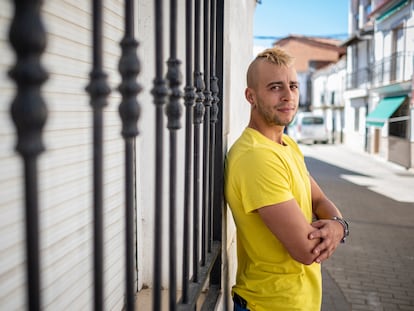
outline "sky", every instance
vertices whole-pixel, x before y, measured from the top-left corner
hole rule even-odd
[[[346,39],[348,26],[348,14],[349,0],[260,0],[261,4],[257,3],[254,18],[254,43],[255,47],[260,49],[270,47],[275,40],[288,36],[291,34],[300,35],[330,37],[340,35],[343,36],[337,39]],[[271,39],[261,39],[258,37],[274,37]]]

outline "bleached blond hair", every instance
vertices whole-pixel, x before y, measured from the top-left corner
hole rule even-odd
[[[247,86],[250,87],[253,85],[253,81],[255,74],[256,64],[259,62],[264,61],[280,66],[289,66],[293,65],[295,58],[282,48],[277,46],[275,46],[265,50],[258,54],[254,60],[251,63],[248,68],[246,77],[247,79]]]

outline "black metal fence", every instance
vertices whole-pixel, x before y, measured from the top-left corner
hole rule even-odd
[[[413,58],[414,56],[412,52],[398,52],[389,57],[382,59],[382,60],[364,68],[354,71],[347,75],[346,86],[347,89],[360,88],[364,88],[368,86],[376,87],[381,86],[387,83],[397,83],[406,81],[411,79],[413,63]]]
[[[407,81],[411,79],[413,64],[413,58],[414,54],[411,52],[400,52],[392,54],[390,57],[385,58],[379,62],[374,63],[372,66],[372,86],[380,86],[386,83],[393,83]]]
[[[154,233],[153,310],[162,310],[161,296],[162,256],[169,256],[169,310],[195,310],[198,301],[203,289],[208,288],[203,305],[197,307],[203,310],[212,310],[221,290],[221,256],[222,162],[222,121],[219,97],[223,72],[223,48],[222,44],[224,0],[185,0],[186,19],[185,48],[185,87],[181,86],[180,61],[177,57],[177,0],[169,0],[169,34],[163,33],[165,3],[161,0],[154,0],[155,30],[155,74],[152,92],[156,114],[155,126],[156,130],[156,164],[154,169],[156,190],[154,211],[155,215]],[[16,86],[16,94],[11,106],[12,117],[17,131],[17,150],[24,164],[25,216],[28,310],[40,310],[42,305],[39,242],[39,227],[38,156],[45,151],[42,139],[42,131],[47,118],[47,109],[40,89],[48,76],[40,61],[46,46],[46,32],[42,21],[41,0],[14,0],[15,11],[10,27],[9,36],[17,61],[9,73]],[[134,181],[135,138],[139,134],[137,125],[140,114],[140,106],[137,99],[142,87],[136,82],[140,72],[140,61],[137,56],[138,43],[134,33],[134,0],[125,0],[125,15],[124,36],[121,42],[122,54],[118,64],[122,81],[118,89],[122,96],[119,112],[122,123],[122,138],[125,144],[125,306],[125,310],[135,310],[136,298],[134,268],[136,264],[134,240],[136,207]],[[110,90],[103,67],[103,27],[102,0],[92,0],[93,21],[92,52],[90,82],[86,89],[90,96],[93,125],[93,170],[94,310],[104,310],[103,186],[103,113]],[[185,181],[183,250],[178,250],[176,244],[176,192],[177,174],[183,174]],[[177,133],[181,128],[181,102],[183,98],[185,109],[185,172],[177,172]],[[161,220],[167,211],[169,218],[169,254],[162,254],[162,227]],[[165,112],[167,116],[167,127],[169,131],[169,171],[164,173],[162,163],[165,156],[163,131]],[[177,251],[183,252],[182,295],[177,297]],[[164,178],[169,178],[169,208],[163,207],[162,188]],[[163,72],[164,57],[162,48],[166,37],[169,43],[168,73]],[[190,276],[190,261],[193,268]]]
[[[346,88],[349,89],[360,88],[367,87],[369,84],[371,80],[370,71],[369,67],[359,69],[348,74],[347,73],[346,80]]]

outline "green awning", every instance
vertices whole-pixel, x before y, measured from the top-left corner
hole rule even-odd
[[[405,5],[407,5],[409,1],[407,0],[402,0],[391,7],[376,18],[376,22],[380,22],[385,19],[394,14],[398,11],[402,9]]]
[[[384,124],[399,107],[405,100],[406,96],[399,96],[395,97],[388,97],[381,99],[376,108],[367,115],[366,120],[366,125],[371,126],[382,127]]]

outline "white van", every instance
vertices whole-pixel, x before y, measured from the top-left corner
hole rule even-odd
[[[329,139],[329,133],[326,126],[326,121],[324,117],[325,116],[317,115],[311,112],[299,112],[296,116],[292,123],[288,126],[288,135],[290,136],[298,142],[309,143],[328,143]]]

